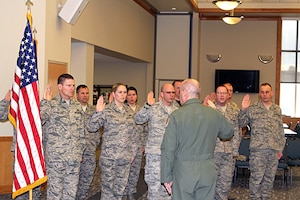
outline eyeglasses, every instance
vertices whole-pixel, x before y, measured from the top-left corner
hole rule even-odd
[[[225,92],[217,92],[217,94],[221,95],[225,95],[229,93]]]
[[[175,92],[169,91],[163,91],[164,93],[171,94],[175,94]]]

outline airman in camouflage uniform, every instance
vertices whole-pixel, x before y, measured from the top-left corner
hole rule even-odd
[[[100,133],[99,131],[94,133],[89,133],[85,127],[86,147],[83,154],[80,169],[79,181],[77,194],[76,199],[85,199],[88,195],[89,190],[94,174],[96,166],[96,150],[98,145],[100,141]],[[95,111],[95,107],[89,104],[88,105],[89,97],[89,88],[85,85],[78,85],[76,89],[76,93],[77,99],[81,105],[84,113],[84,125],[86,125],[88,116],[94,112]]]
[[[137,133],[136,137],[137,147],[137,153],[135,158],[132,164],[130,169],[130,173],[128,183],[125,190],[125,194],[127,194],[127,200],[135,200],[134,194],[137,192],[137,185],[140,173],[142,162],[145,145],[145,140],[147,132],[147,124],[145,123],[146,124],[137,125]],[[137,104],[137,101],[138,97],[136,88],[132,87],[128,87],[127,90],[127,98],[126,103],[133,111],[135,115],[141,108],[142,107]]]
[[[101,153],[99,162],[101,173],[101,200],[121,200],[125,194],[125,188],[128,183],[130,168],[131,165],[137,152],[136,139],[136,126],[133,117],[133,112],[124,102],[126,98],[127,90],[124,84],[119,83],[114,85],[112,89],[113,101],[109,104],[105,106],[103,95],[98,99],[95,112],[88,118],[87,129],[90,132],[96,132],[102,127],[104,128],[102,138]]]
[[[75,198],[78,186],[80,163],[82,159],[82,155],[85,145],[84,124],[82,108],[79,102],[73,98],[75,87],[75,83],[73,77],[68,74],[61,74],[58,79],[58,83],[59,95],[52,99],[51,96],[50,86],[48,86],[45,92],[44,97],[40,104],[41,110],[41,116],[43,128],[43,139],[45,155],[45,160],[48,179],[47,188],[47,199],[55,200],[57,199],[62,200],[74,200]]]
[[[8,91],[4,99],[0,101],[0,120],[2,121],[6,121],[8,117],[8,108],[10,101],[10,91]]]
[[[263,83],[260,87],[259,96],[259,101],[252,105],[250,105],[250,97],[247,93],[242,102],[242,108],[239,114],[239,120],[242,128],[250,123],[251,130],[250,151],[249,163],[250,167],[250,178],[249,182],[250,196],[251,200],[262,199],[270,199],[271,190],[272,190],[276,172],[278,167],[278,159],[282,156],[282,152],[285,144],[285,138],[282,121],[281,111],[280,107],[272,102],[273,91],[271,85],[267,83]]]
[[[240,135],[241,131],[239,125],[238,118],[239,108],[231,103],[227,102],[228,98],[228,89],[224,86],[218,86],[216,90],[216,95],[215,104],[216,108],[220,113],[224,115],[228,122],[232,124],[234,128],[234,135],[231,140],[223,141],[217,138],[216,145],[214,152],[215,162],[217,174],[215,200],[228,200],[228,192],[230,191],[231,187],[232,178],[234,173],[235,163],[235,156],[238,156],[238,151],[241,137]]]
[[[147,102],[143,107],[135,116],[135,120],[137,124],[142,124],[148,122],[149,134],[146,143],[145,151],[146,155],[145,176],[145,180],[148,186],[148,194],[147,199],[152,200],[162,200],[171,199],[171,196],[167,192],[163,185],[161,184],[160,177],[161,145],[166,127],[168,123],[169,116],[174,110],[178,109],[178,103],[174,101],[175,96],[175,92],[174,87],[170,84],[164,84],[161,89],[160,95],[161,97],[160,101],[155,103],[155,99],[153,97],[153,92],[149,92]]]

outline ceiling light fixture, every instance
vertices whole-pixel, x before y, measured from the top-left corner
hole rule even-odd
[[[211,2],[216,5],[219,8],[223,10],[231,10],[235,9],[238,5],[242,3],[242,1],[238,0],[215,0]]]
[[[244,17],[245,16],[234,16],[234,10],[232,10],[231,9],[230,14],[226,14],[223,18],[222,16],[222,20],[227,24],[232,25],[238,24]]]

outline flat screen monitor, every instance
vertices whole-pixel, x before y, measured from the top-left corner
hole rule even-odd
[[[258,93],[259,91],[259,70],[226,70],[216,69],[215,74],[215,88],[220,85],[224,84],[225,83],[230,83],[233,85],[233,89],[235,93]]]

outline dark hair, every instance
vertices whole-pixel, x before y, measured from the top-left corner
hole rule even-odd
[[[262,86],[269,86],[272,90],[272,88],[271,84],[267,83],[263,83],[259,86],[261,87]]]
[[[88,88],[87,85],[81,84],[82,85],[78,85],[76,88],[76,93],[78,93],[81,88]]]
[[[57,84],[63,84],[66,79],[70,79],[74,80],[73,76],[69,74],[61,74],[58,78]]]
[[[130,89],[131,90],[135,91],[136,95],[137,93],[138,95],[137,90],[135,87],[131,86],[127,88],[127,93]]]
[[[173,87],[174,86],[176,82],[182,82],[184,80],[174,80],[172,83]]]

